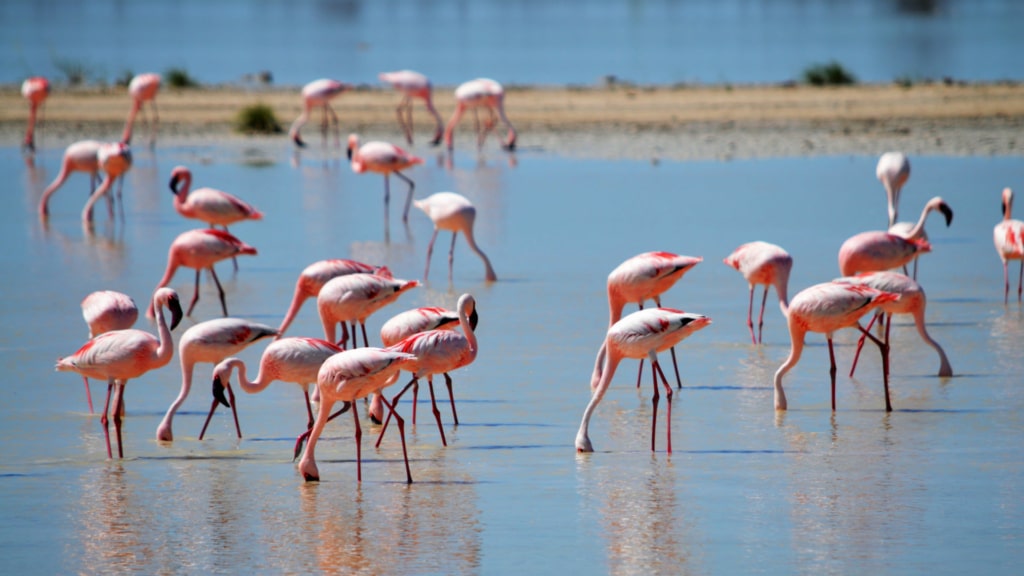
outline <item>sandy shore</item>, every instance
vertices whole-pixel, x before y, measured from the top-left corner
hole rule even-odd
[[[931,84],[908,87],[877,85],[837,88],[765,86],[711,87],[510,87],[506,93],[506,111],[519,132],[519,148],[525,152],[541,151],[576,157],[689,160],[876,153],[895,148],[914,155],[1022,155],[1024,119],[1024,84],[953,85]],[[272,107],[284,131],[302,109],[298,88],[235,88],[163,89],[158,99],[161,143],[166,145],[198,143],[288,148],[287,136],[247,136],[234,131],[233,120],[241,108],[258,102]],[[47,102],[41,136],[46,146],[61,147],[82,138],[119,139],[130,101],[124,89],[68,88],[56,87]],[[362,88],[343,94],[334,101],[343,131],[401,142],[394,111],[399,95],[385,88]],[[21,144],[28,108],[16,86],[0,86],[0,141],[8,147]],[[435,103],[445,120],[455,106],[451,87],[435,88]],[[433,129],[425,110],[417,103],[414,113],[421,145]],[[473,146],[471,119],[466,118],[456,138],[458,148]],[[304,131],[306,140],[318,145],[317,114]]]

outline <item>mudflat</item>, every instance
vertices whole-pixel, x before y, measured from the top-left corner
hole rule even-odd
[[[915,155],[1019,155],[1024,153],[1024,84],[954,84],[935,83],[904,86],[892,84],[843,87],[775,86],[698,86],[506,87],[505,112],[518,131],[518,149],[527,152],[541,151],[576,157],[684,160],[781,157],[848,154],[876,154],[893,148]],[[163,87],[157,99],[160,143],[169,144],[211,143],[290,147],[285,131],[303,109],[298,87],[212,87],[177,89]],[[40,130],[46,146],[63,146],[82,138],[118,140],[131,102],[125,88],[70,88],[55,86],[46,103]],[[349,131],[402,144],[394,110],[401,97],[390,89],[360,87],[340,95],[332,103],[339,116],[342,139]],[[11,147],[20,144],[29,110],[16,85],[0,87],[0,140]],[[243,108],[256,104],[271,106],[284,132],[274,135],[242,134],[235,129],[235,118]],[[432,136],[433,121],[419,102],[413,104],[419,146]],[[452,87],[436,87],[433,99],[445,122],[455,106]],[[465,115],[456,134],[456,147],[471,149],[475,146],[472,114]],[[320,112],[315,110],[302,132],[310,145],[319,145]],[[146,128],[141,114],[136,126],[137,138]]]

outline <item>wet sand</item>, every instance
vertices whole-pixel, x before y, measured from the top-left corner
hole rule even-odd
[[[1006,84],[947,85],[938,83],[905,87],[889,84],[834,88],[798,86],[703,86],[507,87],[506,111],[519,132],[518,147],[525,152],[544,151],[572,157],[686,160],[783,157],[875,153],[895,148],[914,155],[1022,155],[1024,148],[1019,142],[1024,124],[1024,85]],[[303,106],[296,87],[216,87],[180,90],[164,88],[158,98],[161,144],[206,144],[289,147],[286,135],[254,136],[237,133],[232,124],[240,109],[255,103],[270,105],[285,132]],[[82,138],[119,139],[130,103],[124,88],[55,88],[46,105],[40,136],[46,146],[63,146]],[[400,97],[390,89],[361,87],[335,98],[334,106],[340,118],[342,136],[349,132],[401,142],[394,111]],[[28,109],[16,86],[0,87],[0,142],[11,147],[20,144]],[[432,123],[421,103],[413,107],[419,146],[431,135]],[[455,106],[451,87],[435,87],[435,103],[445,121]],[[472,147],[472,116],[466,115],[455,138],[458,148]],[[319,144],[318,112],[302,131],[311,144]],[[136,124],[136,137],[144,136],[145,124]]]

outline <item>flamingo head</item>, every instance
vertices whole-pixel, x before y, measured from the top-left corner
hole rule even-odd
[[[347,153],[347,157],[350,162],[358,150],[359,144],[359,139],[358,135],[354,134],[350,134],[348,137]]]
[[[228,400],[224,394],[225,387],[219,374],[214,377],[212,385],[212,392],[215,399],[224,406],[230,408],[231,406]]]
[[[936,209],[940,211],[944,217],[948,228],[953,220],[953,212],[950,206],[940,199],[939,198],[936,204]]]
[[[182,180],[189,184],[191,180],[191,174],[188,168],[184,166],[177,166],[172,170],[171,177],[169,184],[170,189],[174,195],[178,195],[179,191],[179,184]]]
[[[1002,214],[1005,218],[1009,218],[1011,211],[1013,194],[1011,189],[1007,186],[1002,192]]]

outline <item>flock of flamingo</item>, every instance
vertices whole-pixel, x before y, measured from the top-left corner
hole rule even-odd
[[[320,479],[314,449],[327,422],[350,409],[354,418],[358,477],[361,482],[361,427],[355,401],[370,397],[369,418],[381,425],[378,446],[392,418],[400,431],[407,481],[411,482],[402,418],[395,409],[400,398],[412,387],[414,423],[418,381],[425,377],[442,443],[447,444],[433,389],[433,375],[444,375],[454,422],[458,424],[450,372],[474,362],[478,347],[474,331],[479,317],[473,295],[462,294],[455,311],[431,307],[408,310],[391,318],[381,329],[382,347],[370,346],[364,322],[373,314],[421,283],[394,278],[387,267],[340,259],[313,262],[300,273],[291,303],[279,328],[229,317],[225,295],[213,267],[217,262],[258,252],[228,232],[228,225],[263,217],[257,209],[231,194],[210,188],[193,189],[190,169],[180,165],[171,172],[170,187],[178,213],[209,225],[180,234],[170,245],[166,270],[155,289],[146,314],[157,322],[158,336],[132,328],[139,313],[130,297],[112,290],[90,294],[81,303],[91,338],[76,352],[57,361],[56,369],[82,374],[91,411],[88,377],[109,382],[101,418],[108,454],[112,458],[108,419],[113,419],[121,458],[121,425],[126,381],[169,364],[175,350],[171,335],[183,315],[177,292],[167,287],[180,267],[195,269],[195,289],[185,315],[190,315],[198,299],[200,271],[208,270],[217,288],[224,317],[195,324],[179,338],[178,353],[182,376],[181,390],[156,430],[158,441],[173,442],[173,417],[190,392],[195,364],[213,363],[213,400],[200,439],[219,404],[232,408],[237,435],[241,437],[231,379],[235,372],[242,391],[256,394],[275,381],[296,383],[304,392],[308,419],[294,449],[299,471],[308,482]],[[859,233],[844,242],[837,256],[841,277],[806,288],[789,299],[788,283],[793,260],[783,248],[761,240],[742,244],[723,261],[741,273],[750,287],[747,322],[753,346],[760,344],[769,287],[774,288],[791,337],[790,353],[773,377],[775,410],[788,409],[782,378],[799,362],[807,332],[824,333],[829,348],[832,407],[835,411],[835,359],[832,334],[846,327],[862,333],[850,373],[852,377],[863,342],[870,339],[880,349],[886,411],[892,410],[888,387],[891,317],[897,314],[911,315],[921,339],[939,354],[939,378],[954,374],[946,353],[925,328],[926,293],[917,281],[917,257],[932,250],[924,228],[930,212],[939,212],[949,226],[954,211],[938,196],[926,203],[916,223],[898,221],[899,195],[911,172],[906,155],[891,151],[880,158],[875,172],[887,195],[888,229]],[[609,327],[595,359],[590,396],[574,443],[578,452],[592,452],[588,424],[624,358],[640,359],[637,387],[647,358],[653,379],[651,449],[655,451],[660,386],[665,390],[667,407],[666,450],[671,453],[672,390],[657,354],[670,349],[678,388],[682,386],[673,346],[712,323],[706,316],[662,306],[661,296],[703,259],[664,252],[647,252],[624,261],[607,276]],[[426,257],[425,280],[439,230],[453,232],[448,267],[451,284],[455,239],[460,232],[484,264],[486,282],[498,280],[490,261],[473,239],[475,208],[465,197],[449,191],[414,200],[414,182],[401,171],[423,161],[388,142],[362,142],[353,134],[347,141],[352,170],[383,174],[386,224],[391,173],[408,184],[402,219],[406,222],[411,205],[423,211],[435,224]],[[517,135],[504,111],[502,85],[484,78],[467,82],[456,89],[457,108],[446,126],[432,103],[430,81],[420,73],[403,70],[379,75],[403,95],[395,114],[407,143],[413,142],[412,98],[421,98],[436,124],[432,143],[453,146],[453,131],[467,110],[488,112],[483,124],[476,118],[478,148],[500,120],[509,129],[501,147],[514,150]],[[48,200],[74,170],[89,173],[93,188],[81,218],[88,224],[95,202],[105,194],[113,212],[112,184],[131,167],[130,143],[133,121],[145,102],[153,103],[151,146],[155,139],[157,74],[141,74],[128,88],[133,101],[121,142],[81,141],[67,147],[58,177],[44,190],[38,211],[45,220]],[[299,133],[315,108],[321,108],[324,146],[333,127],[335,144],[340,146],[339,121],[329,102],[350,85],[323,78],[302,88],[303,110],[288,132],[297,147],[306,146]],[[1004,269],[1004,302],[1009,302],[1009,260],[1022,260],[1017,293],[1021,301],[1024,278],[1024,222],[1012,219],[1012,190],[1002,191],[1003,220],[994,227],[994,243]],[[283,337],[305,301],[315,297],[325,337]],[[37,111],[50,91],[45,78],[31,78],[22,87],[31,109],[24,147],[31,152]],[[263,338],[274,340],[263,352],[255,379],[249,381],[245,363],[234,356]],[[390,401],[381,391],[397,381],[402,370],[413,376]],[[756,286],[764,287],[755,331],[754,298]],[[640,310],[624,316],[623,309],[633,302]],[[94,183],[100,170],[106,175],[97,188]],[[866,327],[860,320],[872,312],[874,316]],[[878,337],[870,331],[877,321]]]

